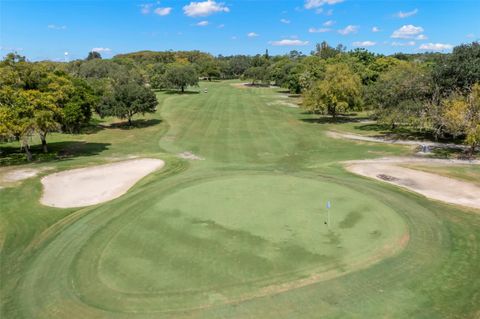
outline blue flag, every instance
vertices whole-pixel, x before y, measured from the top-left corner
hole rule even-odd
[[[326,208],[329,209],[331,208],[331,204],[330,201],[327,201]]]

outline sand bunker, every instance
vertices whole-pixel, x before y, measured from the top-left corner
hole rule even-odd
[[[475,184],[417,170],[398,166],[404,164],[420,163],[469,164],[478,164],[478,161],[465,162],[447,160],[445,161],[440,160],[397,158],[382,158],[384,159],[346,162],[346,168],[351,172],[393,184],[413,191],[433,199],[449,203],[480,209],[480,187]]]
[[[49,175],[41,179],[44,189],[40,202],[48,206],[63,208],[88,206],[111,200],[120,196],[127,192],[135,183],[148,174],[164,166],[164,161],[157,159],[142,158],[108,164],[65,171]]]

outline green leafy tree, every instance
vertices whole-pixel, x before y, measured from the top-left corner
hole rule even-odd
[[[454,136],[465,135],[465,143],[470,146],[470,149],[472,156],[476,148],[480,143],[480,84],[476,83],[472,88],[470,93],[466,97],[458,94],[454,94],[450,97],[443,100],[441,103],[443,110],[443,122],[446,131]]]
[[[163,80],[163,87],[170,89],[179,89],[183,93],[185,92],[185,88],[189,86],[198,86],[199,79],[196,71],[194,67],[190,65],[172,64],[167,69],[164,75]]]
[[[101,54],[98,52],[94,51],[90,51],[88,54],[88,56],[86,58],[87,61],[97,59],[102,59]]]
[[[244,78],[249,79],[251,80],[251,84],[254,85],[258,84],[258,82],[260,82],[267,83],[269,80],[269,76],[268,71],[266,66],[253,66],[255,67],[251,67],[245,71],[244,76]]]
[[[25,95],[25,91],[15,90],[9,87],[0,88],[0,133],[3,139],[11,139],[18,140],[20,143],[21,149],[25,151],[27,161],[32,161],[32,154],[30,150],[30,141],[35,132],[36,126],[34,115],[34,111],[32,106]]]
[[[335,118],[339,112],[343,112],[351,110],[360,105],[361,97],[361,81],[359,76],[353,73],[351,69],[345,64],[333,64],[326,67],[325,76],[323,80],[318,81],[304,93],[304,98],[303,105],[306,110],[310,112],[332,115]]]
[[[154,92],[148,88],[135,82],[124,84],[117,84],[113,86],[112,91],[104,97],[99,108],[99,113],[102,117],[107,116],[112,116],[128,120],[128,125],[132,126],[132,117],[137,114],[153,113],[156,111],[156,107],[158,103]]]
[[[333,58],[334,57],[344,52],[345,52],[346,48],[341,44],[337,45],[336,49],[332,47],[325,41],[316,44],[316,47],[314,52],[312,52],[312,55],[315,55],[323,59]]]
[[[473,42],[470,44],[463,44],[454,48],[452,54],[442,56],[441,60],[436,63],[433,72],[433,77],[435,82],[443,94],[446,95],[458,90],[462,92],[468,92],[474,83],[480,83],[480,42]]]
[[[426,67],[414,63],[406,62],[402,62],[398,64],[390,67],[386,72],[381,74],[376,82],[366,90],[367,101],[373,108],[377,117],[383,122],[390,124],[393,129],[397,124],[402,123],[421,125],[426,103],[432,98],[432,88],[431,79],[429,71]]]
[[[61,111],[57,106],[53,97],[50,93],[46,93],[35,90],[20,91],[25,96],[29,105],[28,107],[33,110],[33,117],[34,127],[40,138],[42,145],[42,149],[44,153],[48,153],[47,140],[47,133],[60,131],[61,125],[59,122],[61,118]]]
[[[209,58],[204,58],[197,61],[196,62],[198,73],[201,77],[206,77],[210,82],[212,78],[216,78],[220,77],[220,67],[218,62],[212,57],[207,57]]]

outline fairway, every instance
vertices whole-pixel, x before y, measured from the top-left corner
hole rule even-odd
[[[401,145],[363,144],[328,137],[327,132],[339,124],[312,122],[314,116],[277,101],[290,99],[276,88],[237,88],[232,81],[200,83],[202,93],[178,94],[158,92],[159,108],[146,119],[156,124],[130,130],[108,127],[92,134],[68,135],[53,134],[50,144],[83,141],[87,147],[101,141],[110,145],[94,156],[81,156],[56,163],[36,164],[37,168],[50,167],[52,171],[43,171],[15,187],[0,189],[1,222],[2,226],[2,311],[6,318],[427,318],[473,318],[478,315],[480,263],[479,211],[437,202],[392,185],[354,175],[343,168],[343,161],[407,154],[408,149]],[[40,205],[42,190],[40,178],[50,173],[122,160],[130,156],[157,158],[165,161],[165,166],[142,179],[123,195],[110,201],[82,208],[59,209]],[[182,159],[179,155],[186,152],[199,156],[197,160]],[[20,194],[26,199],[21,205],[12,199]]]

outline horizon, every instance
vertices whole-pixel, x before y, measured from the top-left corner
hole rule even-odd
[[[362,47],[374,53],[388,55],[399,53],[411,54],[429,52],[449,53],[454,46],[479,40],[480,22],[475,17],[479,5],[474,1],[389,1],[387,5],[379,6],[377,1],[337,0],[255,1],[171,1],[78,1],[69,2],[63,1],[1,1],[0,52],[2,57],[11,52],[16,52],[34,61],[46,60],[67,61],[82,59],[91,51],[97,51],[105,58],[110,58],[118,54],[141,51],[186,51],[197,50],[218,56],[263,54],[267,48],[271,55],[282,55],[294,50],[309,54],[316,44],[326,40],[330,45],[344,44],[349,50]]]

